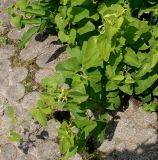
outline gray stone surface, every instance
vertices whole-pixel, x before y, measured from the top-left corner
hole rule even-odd
[[[10,38],[12,40],[20,40],[22,37],[25,31],[23,28],[23,30],[19,30],[15,28],[12,28],[8,33],[8,38]]]
[[[37,101],[40,97],[39,93],[37,92],[30,92],[32,93],[28,93],[27,96],[26,94],[21,103],[23,108],[28,111],[29,110],[34,107],[36,106],[37,102]]]
[[[10,83],[13,84],[17,82],[21,82],[22,81],[27,77],[28,71],[26,68],[22,67],[16,67],[18,68],[14,68],[10,71],[9,76]]]
[[[14,45],[5,45],[5,46],[0,48],[0,60],[7,59],[14,55],[15,51],[15,49]]]
[[[7,60],[0,60],[0,73],[4,75],[5,74],[6,75],[7,75],[10,73],[8,72],[11,68],[11,62],[10,61],[6,59]],[[6,73],[7,73],[8,74],[6,74]]]
[[[5,100],[4,96],[0,95],[0,112],[3,107],[5,103],[6,99]]]
[[[7,33],[7,27],[3,26],[0,24],[0,35],[3,35]]]
[[[54,69],[55,65],[62,60],[64,60],[67,56],[68,55],[64,52],[62,52],[62,53],[56,56],[55,54],[50,54],[46,53],[48,54],[43,54],[38,57],[36,61],[37,65],[41,68],[50,69]]]
[[[35,80],[37,83],[41,83],[41,81],[44,77],[49,76],[53,74],[53,69],[40,69],[40,70],[36,72],[35,76]]]
[[[43,54],[39,56],[36,61],[37,65],[41,68],[52,69],[53,65],[53,61],[51,62],[49,62],[49,60],[51,56],[50,54]]]
[[[40,97],[38,89],[25,95],[25,88],[20,82],[24,80],[28,73],[35,72],[35,80],[33,75],[30,84],[31,85],[40,83],[42,78],[49,75],[53,75],[54,71],[55,65],[67,57],[67,55],[62,46],[58,40],[57,36],[50,35],[42,37],[38,36],[33,36],[31,40],[26,44],[26,48],[22,49],[18,58],[15,52],[17,49],[12,45],[0,46],[0,119],[0,134],[3,134],[3,137],[0,137],[0,160],[49,160],[51,159],[58,160],[60,156],[59,145],[56,143],[58,139],[56,129],[60,127],[60,123],[53,119],[48,121],[48,126],[42,127],[32,119],[30,112],[32,107],[36,106],[37,102]],[[147,113],[140,108],[135,108],[131,103],[130,106],[125,112],[118,112],[117,114],[120,118],[116,127],[112,124],[110,127],[113,132],[109,132],[107,138],[98,150],[103,154],[100,158],[100,160],[158,160],[158,152],[157,154],[158,146],[157,139],[158,139],[156,130],[157,126],[157,118],[155,113]],[[9,3],[14,1],[6,0],[0,0],[0,35],[6,34],[8,31],[8,37],[14,41],[21,39],[22,34],[28,29],[27,27],[21,31],[10,27],[10,18],[7,13],[6,9]],[[11,129],[18,131],[24,139],[23,146],[21,150],[17,147],[20,143],[8,143],[7,135]],[[8,105],[12,105],[16,113],[19,124],[12,124],[6,112]],[[12,56],[19,60],[22,60],[21,66],[17,68],[12,68],[10,59]],[[44,130],[49,134],[44,140],[39,137]],[[82,157],[78,154],[77,154],[69,160],[82,160]],[[32,65],[31,61],[35,61],[39,67]],[[25,146],[28,150],[28,154],[23,153]]]
[[[82,158],[79,154],[76,154],[72,157],[68,159],[70,160],[82,160]]]
[[[18,83],[17,83],[13,85],[10,85],[7,89],[5,94],[7,99],[11,102],[13,101],[17,101],[21,99],[23,97],[25,93],[25,88],[22,84]]]
[[[37,57],[37,56],[39,53],[37,49],[33,46],[27,46],[27,47],[23,49],[20,53],[20,57],[21,59],[27,61],[25,60],[29,61],[27,60],[32,60]]]
[[[15,160],[37,160],[37,159],[34,155],[28,154],[29,155],[24,155],[17,157],[17,159]]]
[[[3,11],[2,9],[2,12],[0,12],[0,22],[4,25],[9,25],[10,23],[10,18],[4,9]]]
[[[5,91],[6,89],[9,85],[8,75],[4,75],[7,74],[6,72],[3,76],[3,74],[5,72],[0,72],[0,93],[3,95],[5,95]]]
[[[53,119],[48,121],[48,125],[49,126],[45,127],[46,132],[47,131],[50,138],[51,139],[56,139],[57,137],[57,130],[56,129],[60,128],[60,123],[57,121]]]
[[[58,144],[51,141],[47,141],[47,142],[42,143],[38,145],[37,151],[38,155],[37,153],[38,157],[38,160],[56,159],[55,158],[57,159],[57,157],[60,157],[59,145]]]
[[[35,40],[40,38],[36,38],[39,36],[37,35],[36,35],[32,37],[30,41],[29,41],[27,46],[30,47],[28,46],[33,46],[37,49],[40,54],[44,54],[46,53],[53,54],[57,49],[61,47],[61,43],[60,45],[54,45],[53,42],[56,42],[58,40],[57,36],[54,36],[50,35],[45,39],[43,41]]]
[[[110,140],[106,139],[102,145],[100,146],[99,151],[104,153],[107,154],[115,154],[118,158],[118,160],[126,159],[130,159],[134,160],[138,158],[142,160],[143,160],[145,154],[147,156],[146,152],[150,152],[154,153],[150,156],[148,154],[148,159],[152,159],[157,158],[158,160],[158,151],[157,153],[158,145],[157,122],[157,117],[156,113],[150,113],[146,112],[140,107],[136,108],[132,102],[130,100],[130,104],[128,109],[124,112],[118,112],[116,116],[120,116],[120,120],[118,120],[118,123],[116,128],[114,134]],[[148,146],[149,146],[149,150],[148,151],[144,148]],[[143,153],[139,155],[141,149]],[[112,128],[114,125],[110,127]]]
[[[0,148],[1,149],[0,160],[16,160],[17,155],[17,151],[16,147],[12,144],[10,143],[8,143],[4,145]]]

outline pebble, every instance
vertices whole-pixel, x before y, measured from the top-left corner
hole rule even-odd
[[[113,125],[111,129],[114,133],[112,137],[111,141],[110,141],[106,139],[103,143],[98,149],[101,152],[108,155],[115,154],[116,157],[118,157],[118,160],[127,159],[137,160],[137,159],[141,160],[145,160],[145,158],[150,159],[158,159],[155,157],[158,157],[157,148],[156,146],[158,137],[157,133],[156,128],[152,128],[148,127],[151,126],[157,123],[156,113],[152,113],[146,112],[140,107],[135,107],[130,101],[129,103],[129,107],[123,112],[119,112],[116,114],[120,116],[120,118],[116,127],[116,129]],[[149,148],[149,151],[154,153],[155,156],[147,154],[148,151],[144,148]],[[143,150],[143,154],[136,153],[136,149]],[[145,153],[147,155],[142,155]]]
[[[26,95],[24,97],[21,103],[22,103],[22,107],[28,111],[33,107],[35,107],[37,105],[37,101],[40,97],[39,93],[37,92],[32,92],[30,93],[29,93]]]
[[[6,9],[3,9],[0,13],[0,22],[4,25],[10,25],[10,18],[8,14],[7,13]]]
[[[45,77],[49,76],[53,74],[53,70],[51,69],[41,69],[35,73],[35,80],[37,83],[41,83],[41,80]]]
[[[9,71],[11,67],[11,63],[8,59],[2,60],[0,58],[0,73],[3,74],[3,76],[6,75],[6,71],[8,76],[9,72]],[[3,72],[4,73],[2,73],[2,72]]]
[[[73,156],[74,157],[69,158],[69,160],[82,160],[82,158],[78,153]]]
[[[0,112],[4,106],[6,99],[5,100],[4,96],[0,95]]]
[[[9,75],[10,83],[14,84],[14,83],[23,81],[26,77],[27,77],[28,71],[26,68],[22,67],[17,67],[19,68],[14,68],[10,73]]]
[[[61,124],[57,121],[53,119],[52,119],[48,121],[48,124],[45,129],[48,133],[49,137],[52,139],[56,139],[58,134],[57,133],[57,129],[61,127],[60,126]]]
[[[1,60],[10,58],[10,57],[14,55],[15,51],[15,49],[14,45],[5,45],[5,46],[0,48],[0,58]]]
[[[7,27],[3,26],[0,25],[0,36],[6,34],[7,30]]]
[[[37,160],[37,159],[34,155],[28,154],[29,155],[24,155],[17,157],[17,159],[15,160]]]
[[[12,40],[20,40],[22,37],[24,33],[24,30],[19,30],[15,28],[13,28],[9,31],[8,36],[8,38]]]
[[[24,96],[25,92],[25,88],[22,84],[18,83],[14,84],[16,85],[11,85],[7,88],[6,93],[6,98],[10,101],[18,101],[19,100]]]
[[[17,156],[17,151],[16,147],[12,144],[10,143],[8,143],[4,145],[1,147],[1,153],[0,160],[15,160]]]
[[[54,159],[60,156],[59,144],[58,146],[58,144],[51,141],[46,141],[46,142],[39,144],[37,150],[38,160],[45,160]]]
[[[37,59],[36,62],[39,67],[42,68],[48,69],[52,69],[54,62],[52,61],[49,62],[50,58],[51,58],[51,54],[42,54],[44,55],[40,55]]]
[[[7,72],[5,73],[0,71],[0,93],[3,95],[5,95],[5,92],[8,86],[9,86],[9,82]],[[3,75],[3,73],[4,73],[4,74]]]
[[[25,61],[32,60],[37,57],[37,56],[39,53],[37,49],[33,46],[25,46],[27,47],[23,49],[20,53],[20,58]]]

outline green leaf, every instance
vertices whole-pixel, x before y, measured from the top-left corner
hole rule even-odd
[[[123,85],[118,88],[123,92],[129,94],[127,95],[132,95],[133,93],[133,87],[130,85]]]
[[[106,91],[112,91],[118,89],[119,85],[120,82],[118,81],[114,81],[110,80],[112,81],[108,81],[106,85],[106,89],[105,87]]]
[[[135,83],[135,82],[129,73],[127,73],[125,77],[125,82],[126,84],[130,84]]]
[[[55,22],[57,26],[59,29],[60,30],[64,32],[64,29],[66,25],[65,21],[61,15],[59,14],[58,13],[55,17]]]
[[[69,89],[69,94],[67,95],[73,99],[71,101],[76,103],[80,103],[79,104],[87,100],[88,99],[88,95],[86,93],[85,87],[83,83],[80,84],[75,87],[73,87],[70,91]]]
[[[144,76],[145,75],[147,75],[145,74],[151,72],[151,64],[145,61],[144,62],[138,71],[135,76],[136,78],[140,78]]]
[[[20,7],[20,10],[24,10],[27,6],[27,1],[25,0],[18,0],[16,3],[16,5],[19,9]]]
[[[39,24],[39,26],[42,22],[41,18],[35,18],[31,19],[24,19],[23,18],[22,23],[26,25],[27,24]]]
[[[40,109],[34,108],[32,110],[32,117],[37,121],[43,126],[46,126],[47,125],[47,121],[46,114],[41,111]]]
[[[76,30],[75,29],[71,29],[70,31],[68,43],[70,44],[74,44],[76,37]]]
[[[108,62],[111,52],[115,51],[114,50],[114,46],[112,46],[112,41],[115,41],[115,39],[113,39],[114,35],[119,31],[122,24],[124,20],[124,18],[123,17],[119,17],[119,19],[118,17],[114,25],[112,25],[105,23],[104,26],[105,24],[104,28],[105,26],[106,30],[104,33],[105,34],[100,35],[98,38],[98,47],[100,51],[101,52],[104,59],[104,61]]]
[[[76,57],[73,57],[69,58],[63,61],[58,64],[57,63],[56,70],[59,71],[63,71],[78,72],[79,71],[81,67]]]
[[[122,75],[116,75],[111,79],[113,80],[120,81],[124,80],[124,76]]]
[[[17,119],[16,113],[13,106],[8,106],[7,110],[7,114],[10,119],[12,123],[16,123]]]
[[[143,92],[147,89],[152,86],[154,82],[158,79],[158,75],[156,74],[152,74],[154,75],[150,75],[147,77],[144,78],[146,79],[137,80],[136,83],[135,88],[134,86],[135,94],[139,94]]]
[[[156,102],[152,101],[154,102],[150,102],[148,105],[146,102],[143,106],[144,110],[151,112],[155,112],[158,111],[158,104],[157,106]]]
[[[7,10],[8,14],[12,16],[14,13],[14,6],[10,6],[10,8],[9,6]]]
[[[158,96],[158,85],[153,91],[153,95],[156,96]]]
[[[14,131],[10,131],[10,133],[8,137],[9,140],[13,142],[20,142],[22,139],[21,135],[17,133]]]
[[[112,110],[115,110],[120,107],[121,103],[120,96],[118,95],[119,96],[107,98],[106,107],[105,105],[106,109]]]
[[[11,24],[19,29],[21,29],[23,26],[22,22],[23,16],[21,15],[16,15],[18,16],[13,16],[11,19]]]
[[[64,154],[63,160],[69,160],[67,159],[73,156],[77,153],[77,148],[79,147],[75,147],[71,150],[68,150],[65,155]]]
[[[140,67],[140,63],[138,59],[137,55],[131,48],[127,48],[126,51],[127,51],[124,56],[124,62],[129,65],[135,67],[139,68]]]
[[[75,22],[75,23],[80,21],[86,17],[87,19],[89,16],[89,12],[86,8],[78,7],[73,7],[71,13],[72,14],[74,18],[73,17],[73,22]]]
[[[25,8],[27,9],[22,9],[23,12],[29,13],[33,15],[44,16],[45,16],[46,13],[45,10],[37,9]]]
[[[85,133],[85,139],[90,133],[91,132],[92,132],[97,125],[97,122],[95,121],[88,120],[84,119],[86,120],[75,119],[74,122],[76,124],[77,128],[81,128]]]
[[[81,64],[82,60],[82,56],[80,47],[78,46],[72,47],[68,46],[66,50],[70,56],[71,57],[76,57],[79,63]]]
[[[64,121],[61,125],[61,126],[58,130],[58,134],[60,141],[60,150],[62,154],[64,154],[71,150],[74,146],[74,135],[70,127],[66,121]]]
[[[83,57],[82,61],[83,69],[85,70],[91,67],[96,67],[101,66],[103,65],[103,61],[102,56],[99,50],[98,51],[97,42],[97,38],[98,37],[95,36],[91,37],[88,41],[85,52],[83,53]]]
[[[78,34],[81,35],[95,30],[95,25],[90,21],[86,22],[82,27],[79,27],[79,29],[77,31]]]
[[[23,48],[25,45],[31,38],[34,34],[38,32],[39,28],[39,26],[35,26],[31,28],[26,32],[25,32],[18,46],[19,48]]]
[[[58,35],[61,41],[64,42],[68,42],[69,38],[69,34],[68,36],[64,31],[60,30],[58,33]]]
[[[97,124],[97,125],[93,131],[92,130],[92,134],[99,140],[99,142],[103,143],[103,142],[105,138],[105,133],[106,123],[104,118],[104,121],[99,121],[98,119]],[[107,118],[107,115],[104,115],[105,118]]]
[[[61,72],[57,72],[51,76],[46,77],[42,80],[42,84],[45,88],[47,85],[48,88],[52,88],[54,90],[63,83],[65,82],[65,80]]]
[[[101,80],[102,76],[99,70],[93,70],[95,71],[87,72],[87,77],[90,83],[90,85],[93,89],[95,92],[100,92],[101,90]]]

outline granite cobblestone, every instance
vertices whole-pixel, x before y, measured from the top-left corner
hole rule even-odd
[[[29,66],[32,60],[38,67],[33,69],[35,75],[31,81],[40,84],[42,79],[46,76],[52,75],[54,72],[55,65],[67,57],[65,50],[65,46],[62,46],[58,41],[57,36],[49,35],[41,42],[40,41],[39,36],[34,37],[27,43],[26,47],[16,54],[17,48],[13,44],[21,38],[25,30],[21,31],[11,27],[10,26],[10,18],[7,13],[6,10],[9,0],[2,0],[0,3],[0,35],[6,34],[6,28],[10,27],[7,37],[13,41],[12,45],[8,44],[4,46],[0,46],[0,134],[5,134],[3,138],[0,139],[0,160],[47,160],[52,158],[58,160],[60,156],[59,146],[57,142],[52,140],[57,139],[56,129],[60,127],[60,123],[53,119],[48,122],[48,126],[44,127],[41,127],[31,119],[28,115],[32,107],[36,106],[38,100],[40,96],[40,92],[37,88],[32,90],[28,93],[25,92],[26,88],[23,84],[23,80],[27,82],[28,75],[32,72]],[[125,112],[118,112],[117,115],[121,118],[116,122],[117,124],[114,133],[109,133],[109,136],[113,137],[111,140],[107,139],[104,142],[98,149],[104,155],[99,159],[106,160],[113,160],[117,156],[118,160],[125,160],[129,159],[136,160],[137,157],[130,153],[137,153],[141,154],[139,160],[145,160],[145,156],[149,155],[151,159],[155,156],[158,160],[158,155],[156,145],[151,148],[149,146],[149,151],[143,155],[141,145],[148,145],[157,143],[157,139],[158,139],[156,130],[157,124],[157,117],[155,113],[148,113],[139,108],[135,108],[132,103]],[[8,129],[13,129],[15,128],[18,130],[26,142],[20,143],[13,143],[7,140]],[[17,118],[21,121],[16,127],[16,124],[9,124],[9,118],[7,114],[7,109],[9,105],[12,105],[15,111]],[[16,66],[16,62],[12,67],[12,56],[18,59],[22,62],[20,66]],[[44,130],[49,135],[47,140],[40,139],[39,136]],[[82,160],[82,157],[78,154],[77,154],[69,160]],[[114,152],[115,151],[114,155],[109,155]],[[114,125],[110,126],[114,128]]]

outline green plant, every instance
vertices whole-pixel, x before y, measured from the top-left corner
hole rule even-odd
[[[157,70],[158,66],[158,50],[157,41],[158,37],[157,14],[157,1],[152,0],[146,1],[134,1],[114,0],[110,2],[106,0],[98,1],[85,0],[79,1],[74,1],[66,0],[59,3],[55,11],[53,10],[54,15],[53,26],[55,24],[60,40],[68,43],[67,49],[69,58],[60,63],[56,67],[57,73],[50,77],[45,78],[42,83],[45,88],[38,103],[37,108],[32,109],[32,117],[42,125],[46,125],[48,117],[54,112],[59,111],[69,111],[71,115],[70,119],[64,121],[58,130],[61,152],[66,160],[77,152],[86,149],[86,140],[89,135],[93,136],[101,142],[104,140],[104,132],[109,115],[109,111],[117,110],[121,105],[124,99],[125,95],[130,95],[142,101],[145,109],[149,111],[158,111],[157,97],[158,93],[158,74]],[[149,18],[144,17],[145,14],[150,14]],[[33,13],[33,17],[39,17]],[[47,24],[46,28],[52,27]],[[44,1],[38,1],[39,4]],[[41,15],[41,17],[46,17]]]

